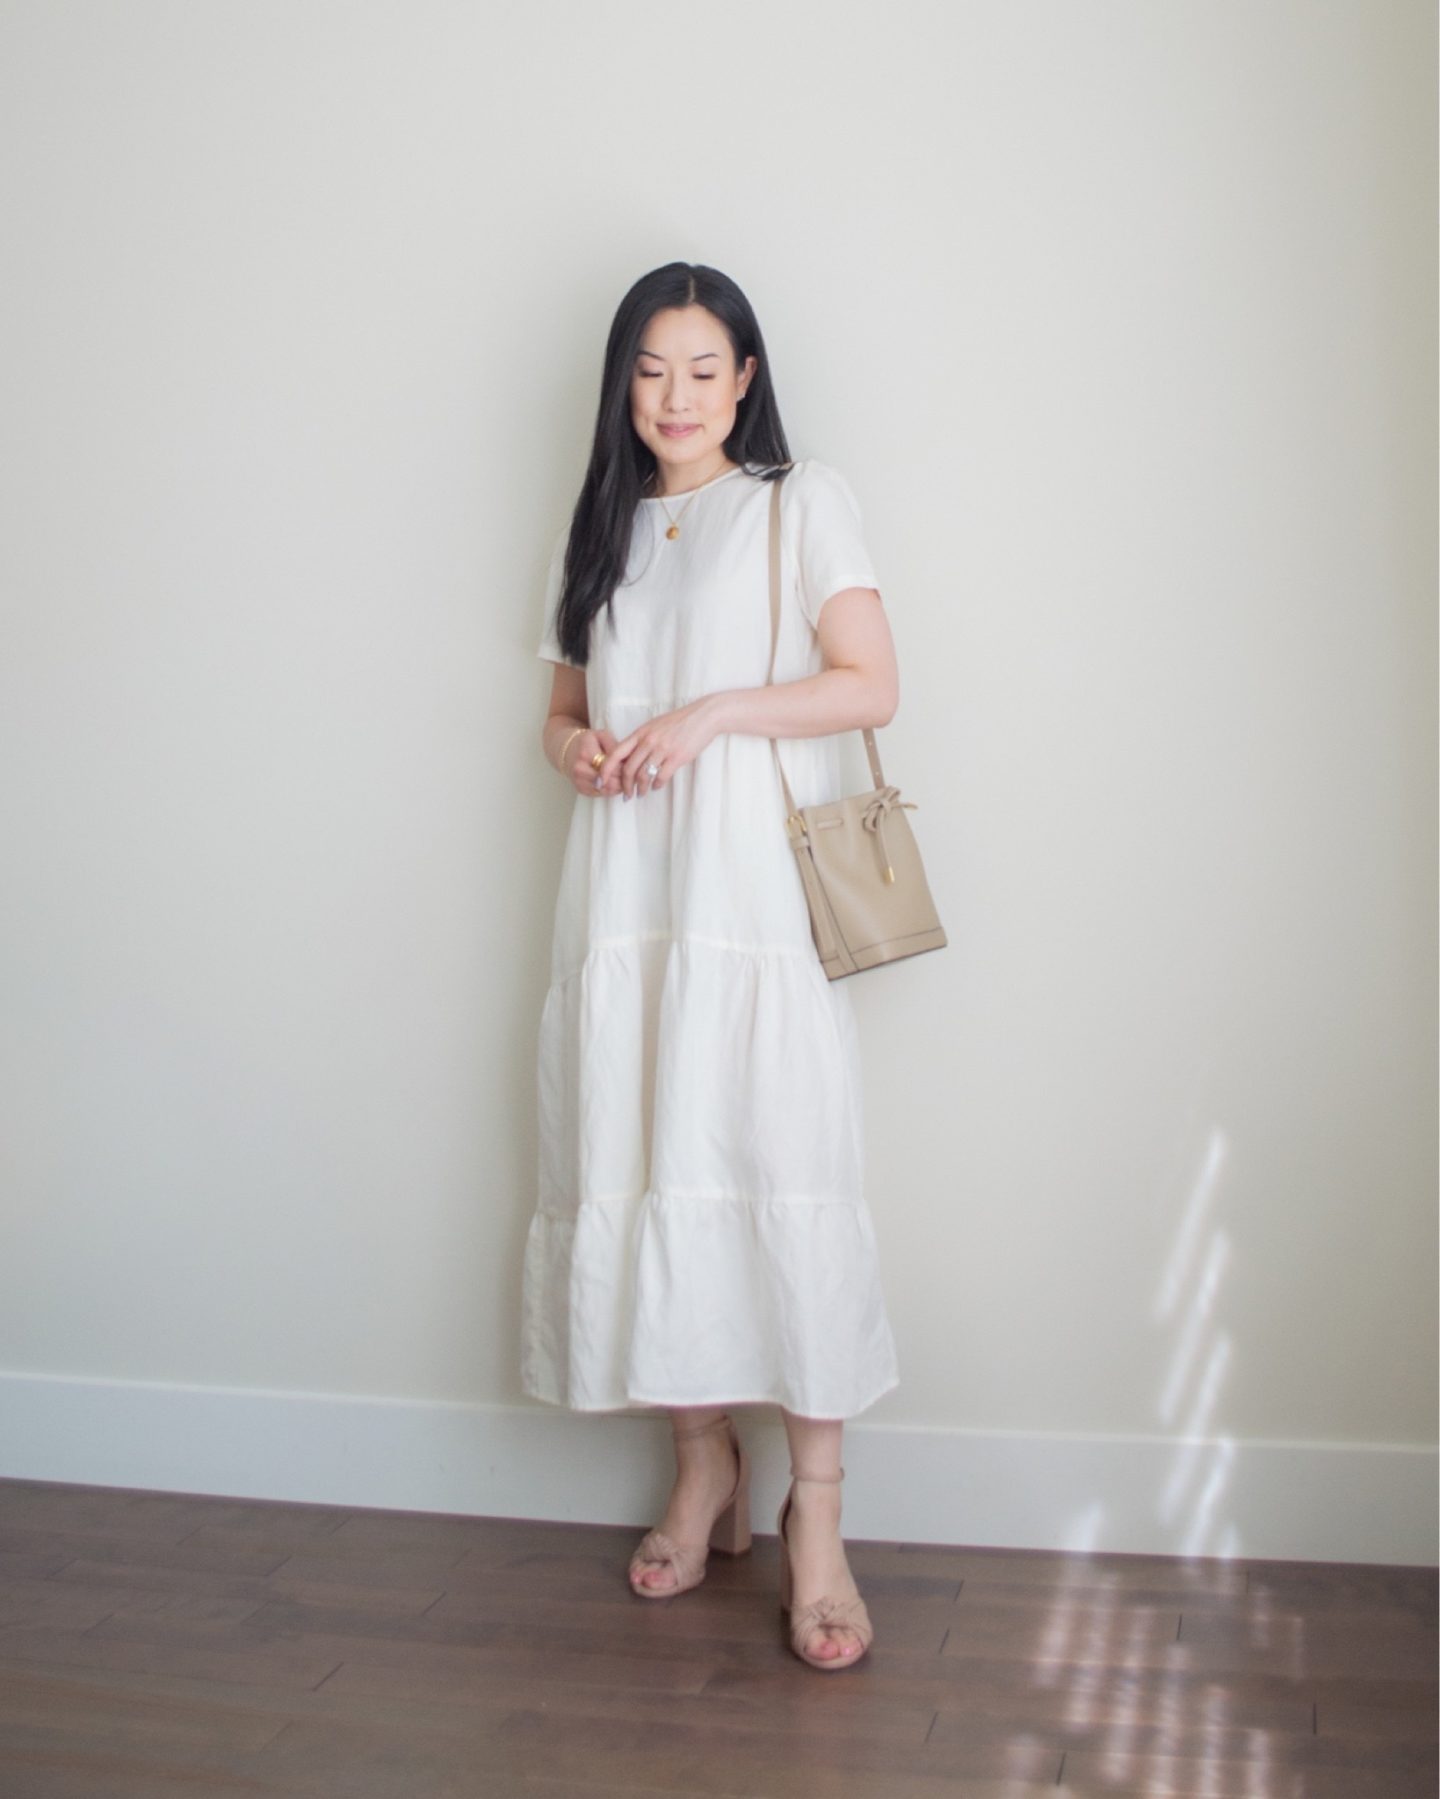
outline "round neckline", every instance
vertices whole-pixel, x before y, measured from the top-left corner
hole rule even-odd
[[[680,502],[687,501],[712,486],[717,485],[734,475],[746,472],[743,464],[738,464],[693,489],[674,494],[641,496],[642,503],[651,503],[662,504],[668,501]]]

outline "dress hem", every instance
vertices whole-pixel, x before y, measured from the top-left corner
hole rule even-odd
[[[527,1396],[578,1413],[621,1413],[631,1407],[642,1406],[659,1409],[773,1404],[799,1417],[827,1420],[847,1420],[858,1416],[900,1385],[898,1373],[858,1405],[845,1412],[808,1412],[787,1403],[786,1399],[772,1392],[739,1396],[654,1398],[647,1395],[633,1394],[613,1403],[581,1404],[529,1386],[522,1388]]]

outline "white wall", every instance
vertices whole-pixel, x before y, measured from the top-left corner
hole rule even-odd
[[[1436,1391],[1435,17],[1414,3],[742,4],[661,11],[635,4],[8,3],[0,17],[2,656],[0,663],[1,1088],[0,1473],[299,1494],[258,1406],[247,1455],[215,1461],[196,1426],[235,1393],[365,1402],[366,1455],[325,1459],[304,1491],[386,1504],[387,1424],[455,1400],[482,1444],[517,1423],[518,1262],[534,1194],[533,1062],[569,793],[541,757],[540,576],[582,471],[609,314],[636,275],[672,257],[715,263],[748,289],[766,332],[792,448],[839,465],[859,494],[901,655],[902,703],[880,749],[908,798],[952,947],[852,983],[865,1043],[871,1187],[903,1383],[851,1429],[896,1447],[1026,1440],[1053,1484],[1069,1439],[1207,1453],[1180,1516],[1159,1492],[1118,1524],[1119,1461],[1058,1491],[1033,1536],[1107,1543],[1299,1554],[1311,1479],[1274,1473],[1272,1525],[1225,1487],[1234,1457],[1299,1444],[1366,1472],[1371,1500],[1327,1523],[1322,1553],[1432,1557]],[[405,1502],[599,1516],[609,1502],[538,1483],[449,1485],[433,1443]],[[970,1541],[990,1526],[965,1505],[917,1517],[872,1481],[869,1522]],[[646,1517],[659,1463],[617,1512]]]

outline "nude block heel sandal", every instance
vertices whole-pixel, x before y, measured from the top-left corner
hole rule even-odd
[[[750,1503],[750,1457],[739,1439],[732,1418],[725,1414],[708,1424],[672,1433],[678,1439],[726,1429],[738,1463],[736,1483],[728,1500],[714,1519],[706,1544],[681,1544],[657,1528],[647,1532],[630,1560],[628,1575],[633,1592],[644,1598],[670,1598],[701,1583],[705,1574],[710,1549],[739,1556],[752,1547]],[[674,1572],[675,1585],[648,1587],[638,1579],[645,1567],[668,1564]]]
[[[841,1600],[824,1597],[796,1611],[792,1610],[793,1580],[785,1527],[793,1502],[795,1483],[803,1479],[837,1485],[844,1477],[843,1467],[837,1475],[807,1476],[799,1474],[791,1467],[791,1482],[777,1520],[780,1555],[780,1604],[789,1617],[791,1650],[809,1666],[826,1672],[856,1666],[863,1658],[873,1642],[873,1628],[863,1599],[858,1595]],[[829,1658],[818,1658],[806,1653],[805,1644],[816,1631],[827,1626],[845,1627],[859,1639],[859,1649]]]

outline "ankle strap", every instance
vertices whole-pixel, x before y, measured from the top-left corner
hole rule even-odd
[[[730,1426],[731,1420],[728,1414],[724,1414],[707,1424],[684,1428],[672,1427],[673,1435],[676,1439],[688,1438]]]
[[[845,1472],[842,1466],[837,1474],[811,1475],[801,1474],[796,1471],[792,1463],[791,1474],[793,1480],[803,1480],[835,1484],[843,1481]]]

